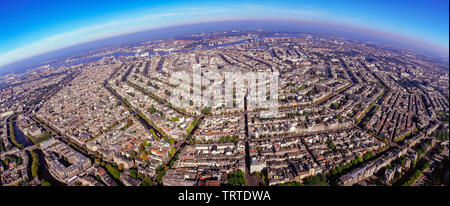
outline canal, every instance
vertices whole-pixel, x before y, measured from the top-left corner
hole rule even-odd
[[[40,180],[44,179],[52,185],[50,186],[65,186],[66,184],[59,181],[54,178],[50,173],[48,169],[48,166],[43,153],[40,149],[36,149],[38,150],[35,150],[39,157],[39,163],[40,161],[39,167],[38,176]]]
[[[25,146],[25,147],[32,146],[33,144],[25,135],[18,127],[16,124],[17,123],[13,121],[13,125],[16,141],[17,139],[17,142]]]
[[[39,167],[38,176],[39,180],[45,179],[48,182],[53,186],[62,186],[67,185],[57,180],[52,176],[48,170],[48,166],[45,160],[43,152],[39,149],[35,149],[34,151],[38,154],[39,158]],[[21,144],[25,146],[26,147],[34,145],[18,127],[14,121],[13,123],[14,130],[15,132],[16,140]],[[29,165],[30,175],[31,177],[31,163]],[[31,154],[29,157],[31,162]]]

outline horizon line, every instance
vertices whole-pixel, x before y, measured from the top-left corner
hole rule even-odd
[[[393,45],[406,49],[404,46],[409,45],[410,46],[417,47],[411,50],[416,50],[419,48],[438,53],[441,55],[446,55],[446,59],[449,60],[450,47],[446,47],[429,41],[417,39],[417,38],[406,35],[393,32],[385,31],[379,29],[339,22],[327,21],[302,18],[279,18],[275,19],[255,18],[238,18],[234,17],[226,19],[221,19],[205,21],[196,21],[184,23],[178,23],[159,26],[121,33],[114,35],[103,37],[101,37],[76,43],[71,45],[64,46],[41,53],[20,58],[19,60],[0,65],[0,70],[6,67],[43,55],[58,51],[67,49],[81,45],[129,35],[158,30],[161,30],[185,26],[191,26],[204,24],[217,23],[254,21],[275,22],[284,22],[305,23],[314,26],[330,26],[334,29],[336,29],[354,34],[358,34],[366,32],[371,32],[366,36],[385,35],[387,36],[376,38],[390,40],[398,44],[406,44],[403,46],[401,45]],[[89,28],[88,26],[80,29],[76,29],[68,32],[58,34],[42,39],[24,47],[15,49],[5,53],[1,56],[3,56],[16,50],[24,49],[25,48],[56,36]],[[341,28],[347,28],[352,30],[346,30]],[[100,48],[109,47],[107,46],[103,46]],[[191,32],[195,34],[195,31]]]

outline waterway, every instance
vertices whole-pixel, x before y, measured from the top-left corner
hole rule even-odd
[[[46,162],[44,156],[43,152],[39,149],[35,150],[39,157],[39,163],[40,161],[39,167],[38,176],[40,180],[44,179],[48,182],[53,186],[62,186],[67,185],[57,180],[52,176],[48,170],[48,167]],[[15,132],[16,140],[21,144],[25,146],[25,147],[32,146],[33,144],[18,127],[14,121],[13,124],[14,130]],[[31,163],[30,163],[30,167],[31,169]],[[30,171],[30,176],[31,174],[31,170]],[[31,158],[31,155],[30,154],[30,158]]]
[[[17,142],[25,146],[25,147],[32,146],[33,144],[25,135],[18,127],[14,121],[13,123],[14,130],[16,141],[17,139]]]
[[[39,163],[40,161],[38,176],[40,180],[44,179],[48,182],[53,186],[65,186],[66,184],[59,181],[54,178],[50,173],[48,169],[48,166],[43,153],[42,151],[38,149],[36,152],[38,154],[39,158]]]

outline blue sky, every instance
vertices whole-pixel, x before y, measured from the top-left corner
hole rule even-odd
[[[448,53],[449,37],[449,0],[427,0],[387,1],[383,0],[371,1],[338,1],[320,0],[288,1],[229,1],[149,1],[137,0],[117,1],[111,0],[107,1],[99,0],[91,1],[79,0],[75,1],[33,0],[16,0],[3,2],[0,8],[0,66],[15,62],[32,56],[85,42],[137,31],[168,26],[220,20],[259,19],[281,19],[308,20],[349,25],[391,33],[417,40],[422,44]]]

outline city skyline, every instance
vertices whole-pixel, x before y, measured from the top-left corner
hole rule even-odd
[[[334,35],[248,29],[255,23],[241,29],[229,28],[219,32],[205,32],[204,28],[170,38],[124,43],[116,46],[93,49],[80,55],[64,57],[35,66],[20,73],[12,73],[0,76],[0,156],[1,186],[21,185],[26,186],[50,185],[89,186],[206,186],[235,185],[258,186],[285,185],[289,186],[312,185],[344,186],[359,185],[409,186],[448,185],[448,127],[449,115],[448,64],[422,54],[382,44]]]
[[[106,3],[99,1],[89,4],[85,2],[69,3],[60,3],[49,1],[38,3],[32,1],[28,2],[8,3],[2,8],[0,62],[1,67],[34,56],[59,49],[91,41],[139,31],[171,26],[214,21],[256,19],[293,20],[326,23],[338,26],[342,25],[369,31],[378,31],[385,35],[391,34],[396,39],[408,40],[414,45],[448,54],[448,1],[435,1],[426,3],[422,1],[364,3],[347,1],[339,3],[327,1],[315,2],[310,1],[298,2],[287,1],[282,3],[266,2],[262,4],[250,1],[243,3],[234,2],[226,3],[219,1],[208,3],[197,1],[190,3],[180,1],[144,3],[140,2],[131,3],[115,2]]]
[[[299,199],[299,187],[284,190],[280,198],[270,186],[440,186],[440,190],[448,190],[449,176],[449,63],[448,44],[448,1],[361,2],[357,1],[289,1],[279,2],[197,1],[145,2],[136,0],[127,2],[109,1],[20,1],[7,3],[1,6],[0,65],[0,190],[14,191],[13,186],[163,186],[147,193],[160,200],[216,202],[253,199],[272,200]],[[204,186],[222,186],[220,194],[197,188]],[[187,188],[168,189],[164,186],[182,186]],[[260,186],[256,194],[250,186]],[[169,194],[170,198],[163,198],[159,193]]]

